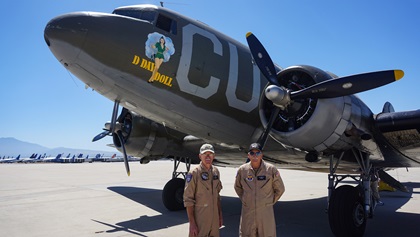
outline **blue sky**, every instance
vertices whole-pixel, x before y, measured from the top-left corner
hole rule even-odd
[[[344,1],[322,0],[280,0],[266,1],[173,0],[164,3],[166,7],[203,22],[241,42],[246,43],[245,34],[250,31],[254,33],[264,45],[274,61],[282,67],[305,64],[314,66],[341,76],[373,71],[393,69],[403,69],[406,76],[399,81],[370,91],[358,94],[375,113],[380,112],[385,101],[390,101],[397,111],[420,109],[420,16],[420,2],[416,0],[393,1],[379,0],[362,0]],[[115,7],[144,3],[159,5],[159,1],[146,1],[76,0],[68,1],[46,0],[17,0],[3,2],[3,9],[0,19],[2,32],[1,43],[1,86],[0,103],[2,110],[0,118],[0,137],[14,137],[20,140],[39,144],[50,148],[63,147],[114,151],[105,145],[112,142],[110,136],[92,144],[91,139],[102,130],[104,123],[110,119],[113,102],[91,90],[85,90],[83,83],[64,69],[49,50],[43,39],[43,30],[48,21],[58,15],[75,11],[87,11],[112,12]]]

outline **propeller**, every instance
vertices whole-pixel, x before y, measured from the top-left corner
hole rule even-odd
[[[113,132],[116,124],[116,119],[118,111],[119,102],[117,101],[115,101],[110,125],[110,129],[108,130],[104,128],[104,131],[96,136],[92,139],[92,142],[95,142],[103,138],[108,135],[112,135]]]
[[[125,147],[124,142],[123,136],[121,130],[118,130],[117,133],[116,133],[120,141],[123,151],[124,157],[123,155],[124,159],[124,163],[127,175],[130,176],[130,170],[128,161],[128,157],[127,156]]]
[[[400,79],[404,76],[404,72],[401,70],[392,70],[373,72],[354,75],[336,78],[320,82],[308,87],[297,91],[293,91],[280,85],[277,79],[274,64],[264,47],[254,34],[247,32],[246,37],[252,55],[255,62],[264,76],[266,77],[270,84],[265,90],[265,94],[267,99],[271,100],[276,107],[284,110],[293,100],[311,98],[315,99],[326,98],[331,98],[345,96],[373,89],[390,83]],[[272,114],[265,130],[258,141],[263,147],[274,122],[280,111],[279,109],[275,109]]]
[[[112,116],[109,129],[104,128],[103,132],[95,136],[92,140],[92,142],[95,142],[109,135],[113,135],[115,134],[118,138],[122,147],[123,151],[124,161],[125,166],[127,175],[130,176],[130,171],[127,154],[126,155],[125,143],[123,135],[121,129],[121,124],[123,124],[124,120],[124,118],[128,112],[129,111],[125,108],[124,107],[119,117],[117,118],[118,109],[119,105],[119,101],[115,101],[113,109]]]
[[[128,159],[125,147],[125,142],[122,131],[121,129],[116,132],[123,150],[123,153],[124,163],[127,175],[130,176],[130,171]],[[119,124],[124,124],[124,129],[126,129],[124,120],[129,111],[125,108],[123,107],[122,111],[118,119]]]
[[[257,142],[261,145],[262,148],[264,148],[266,142],[270,131],[272,126],[273,126],[274,122],[275,122],[276,118],[280,112],[281,108],[279,107],[275,107],[274,111],[272,113],[268,122],[267,127],[259,138]],[[270,129],[268,129],[269,127]]]
[[[401,70],[389,70],[385,71],[382,71],[366,73],[354,75],[332,79],[315,84],[311,86],[298,91],[290,92],[290,99],[315,98],[331,98],[349,95],[377,88],[396,81],[400,79],[404,76],[404,72]]]
[[[260,70],[270,83],[279,86],[279,84],[277,80],[274,64],[269,55],[259,40],[250,32],[246,33],[246,38],[253,57],[255,62]]]

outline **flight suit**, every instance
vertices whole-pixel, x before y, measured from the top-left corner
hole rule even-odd
[[[185,207],[194,205],[194,210],[195,218],[199,231],[198,236],[210,236],[219,237],[219,215],[218,202],[220,199],[219,193],[222,188],[222,184],[220,180],[220,174],[217,168],[213,166],[210,171],[207,171],[205,167],[200,163],[192,172],[188,173],[186,177],[186,181],[183,198]]]
[[[238,170],[234,185],[235,190],[242,202],[242,207],[239,232],[239,236],[250,236],[254,237],[258,236],[263,237],[276,236],[276,227],[273,206],[279,199],[284,192],[285,188],[279,172],[273,165],[269,164],[262,160],[258,170],[254,171],[250,163],[243,164]]]

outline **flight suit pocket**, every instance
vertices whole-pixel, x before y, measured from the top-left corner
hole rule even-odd
[[[217,193],[221,193],[220,192],[222,188],[222,185],[220,181],[216,181],[214,185],[215,185],[215,189]]]
[[[268,178],[265,183],[263,183],[260,187],[262,188],[260,188],[264,193],[266,195],[271,195],[271,194],[273,191],[272,184],[272,180],[269,178]]]
[[[199,182],[202,184],[197,187],[199,187],[205,192],[211,190],[211,185],[209,181],[207,180],[200,180]]]
[[[242,205],[245,207],[247,207],[249,206],[248,203],[252,203],[253,195],[254,192],[251,190],[254,190],[250,187],[248,182],[246,181],[242,182],[243,194],[241,198]]]

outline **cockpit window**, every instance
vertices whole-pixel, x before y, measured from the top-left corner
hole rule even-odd
[[[156,13],[155,11],[147,10],[129,9],[117,9],[113,11],[113,15],[114,14],[131,17],[138,19],[147,21],[151,23],[153,23],[154,19],[155,19]]]
[[[157,27],[161,29],[176,35],[177,33],[177,22],[174,20],[161,14],[159,14],[156,24],[156,28]]]
[[[120,9],[114,9],[113,14],[121,15],[147,21],[153,24],[155,22],[156,16],[158,13],[152,9],[137,9],[124,8]],[[160,14],[159,14],[156,21],[156,27],[157,27],[167,32],[171,33],[175,35],[177,34],[177,21],[170,18],[164,15]]]
[[[144,11],[143,10],[142,15],[140,19],[147,20],[145,21],[153,22],[155,18],[156,14],[156,12],[152,11]]]

